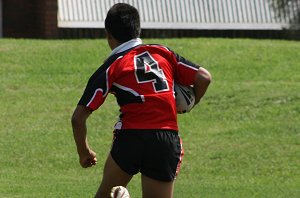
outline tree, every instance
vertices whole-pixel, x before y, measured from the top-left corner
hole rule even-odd
[[[291,25],[290,28],[293,29],[300,29],[300,1],[298,0],[269,0],[271,5],[273,8],[275,12],[276,16],[279,21],[286,21]]]

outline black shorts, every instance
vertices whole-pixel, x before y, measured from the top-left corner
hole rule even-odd
[[[114,133],[114,139],[111,151],[111,156],[120,167],[123,170],[128,174],[133,175],[139,172],[148,177],[161,181],[169,182],[175,179],[179,171],[183,155],[183,149],[181,139],[178,135],[178,132],[170,130],[116,130]]]

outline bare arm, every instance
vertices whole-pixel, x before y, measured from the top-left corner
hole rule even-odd
[[[211,81],[211,75],[207,70],[203,68],[199,68],[199,69],[195,75],[194,87],[195,97],[195,105],[199,103],[201,99],[204,95],[206,92],[209,85]]]
[[[92,113],[90,109],[84,106],[82,106],[78,105],[75,110],[72,117],[71,122],[72,122],[73,134],[75,142],[77,147],[77,151],[80,159],[80,163],[82,167],[86,168],[96,164],[97,160],[96,157],[96,153],[90,149],[88,144],[87,137],[87,132],[86,121],[90,115]]]

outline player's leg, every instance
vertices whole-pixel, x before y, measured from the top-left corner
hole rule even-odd
[[[152,179],[144,175],[142,175],[142,184],[143,198],[171,198],[173,197],[173,193],[174,181],[168,182],[164,182]]]
[[[158,198],[172,198],[173,196],[174,181],[179,171],[182,158],[183,154],[183,150],[180,137],[179,137],[177,132],[166,130],[158,130],[150,132],[144,134],[145,141],[145,150],[143,159],[143,163],[140,171],[142,174],[142,180],[143,198],[149,198],[153,197]]]
[[[98,198],[110,198],[110,194],[111,190],[114,186],[122,186],[126,187],[129,182],[132,178],[133,176],[128,174],[121,169],[116,163],[113,159],[110,154],[109,155],[105,164],[104,168],[102,181],[97,193],[95,197]]]

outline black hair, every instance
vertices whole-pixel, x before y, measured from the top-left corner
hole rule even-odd
[[[108,12],[105,21],[105,29],[117,40],[121,42],[125,42],[130,40],[134,38],[138,38],[140,34],[141,29],[140,28],[140,19],[138,11],[136,8],[128,4],[124,3],[118,3],[114,5],[113,5]]]

